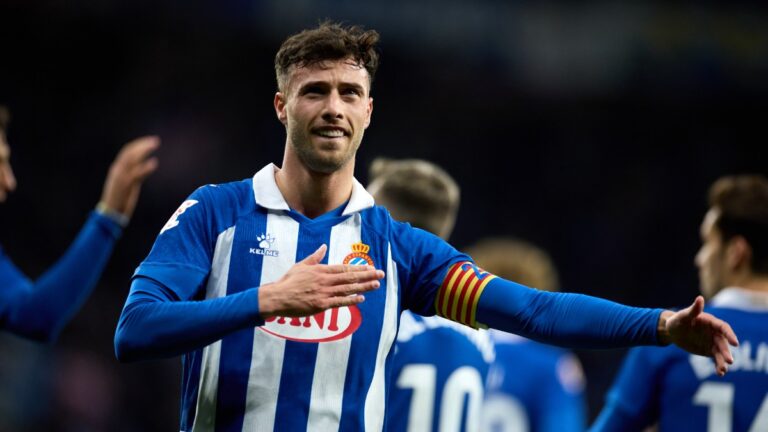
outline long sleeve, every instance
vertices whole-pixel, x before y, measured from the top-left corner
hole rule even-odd
[[[659,410],[660,380],[663,375],[664,353],[669,351],[664,349],[645,347],[631,349],[606,397],[606,403],[596,420],[589,430],[593,432],[609,432],[640,431],[658,420]]]
[[[134,278],[129,296],[120,318],[115,337],[115,350],[117,358],[121,361],[129,361],[176,356],[210,344],[232,332],[243,328],[258,326],[264,324],[259,315],[258,293],[256,288],[220,298],[197,301],[181,301],[172,290],[153,279],[139,276]]]
[[[638,345],[654,345],[658,344],[656,335],[659,316],[663,310],[630,307],[590,296],[568,293],[552,293],[533,289],[499,278],[495,278],[488,283],[478,300],[477,311],[477,321],[493,328],[520,335],[546,343],[573,348],[615,348]]]
[[[93,212],[65,254],[47,271],[35,281],[28,279],[13,265],[7,257],[0,255],[0,327],[21,336],[40,341],[53,341],[63,328],[81,307],[88,297],[97,283],[121,232],[121,227],[109,218]]]

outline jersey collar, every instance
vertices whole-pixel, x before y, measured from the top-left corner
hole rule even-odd
[[[272,163],[270,163],[255,174],[253,178],[253,185],[254,197],[257,204],[265,208],[273,210],[290,210],[290,208],[285,200],[278,187],[275,180],[275,173],[278,168]],[[353,214],[374,206],[374,199],[358,181],[353,178],[353,187],[351,197],[341,216]]]
[[[723,289],[711,299],[710,305],[717,307],[756,312],[763,312],[768,311],[768,293],[759,292],[737,287],[728,287]]]

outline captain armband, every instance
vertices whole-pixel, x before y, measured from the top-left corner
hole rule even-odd
[[[476,321],[477,307],[481,294],[490,281],[497,277],[485,271],[468,261],[462,261],[451,266],[438,292],[435,303],[436,313],[440,316],[476,329],[485,326]]]

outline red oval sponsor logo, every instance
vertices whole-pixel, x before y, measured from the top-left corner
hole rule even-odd
[[[361,313],[356,305],[346,307],[334,308],[306,317],[273,317],[266,320],[264,325],[259,328],[272,335],[292,341],[312,343],[321,342],[328,342],[342,339],[354,333],[359,327],[362,321]]]

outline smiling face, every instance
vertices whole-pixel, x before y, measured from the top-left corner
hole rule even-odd
[[[274,104],[278,118],[286,127],[288,151],[294,152],[302,163],[311,171],[328,174],[338,171],[351,161],[360,145],[366,128],[370,123],[373,101],[369,94],[370,88],[370,81],[367,70],[350,59],[331,61],[324,61],[304,67],[298,67],[292,70],[284,90],[279,92],[275,96]]]

